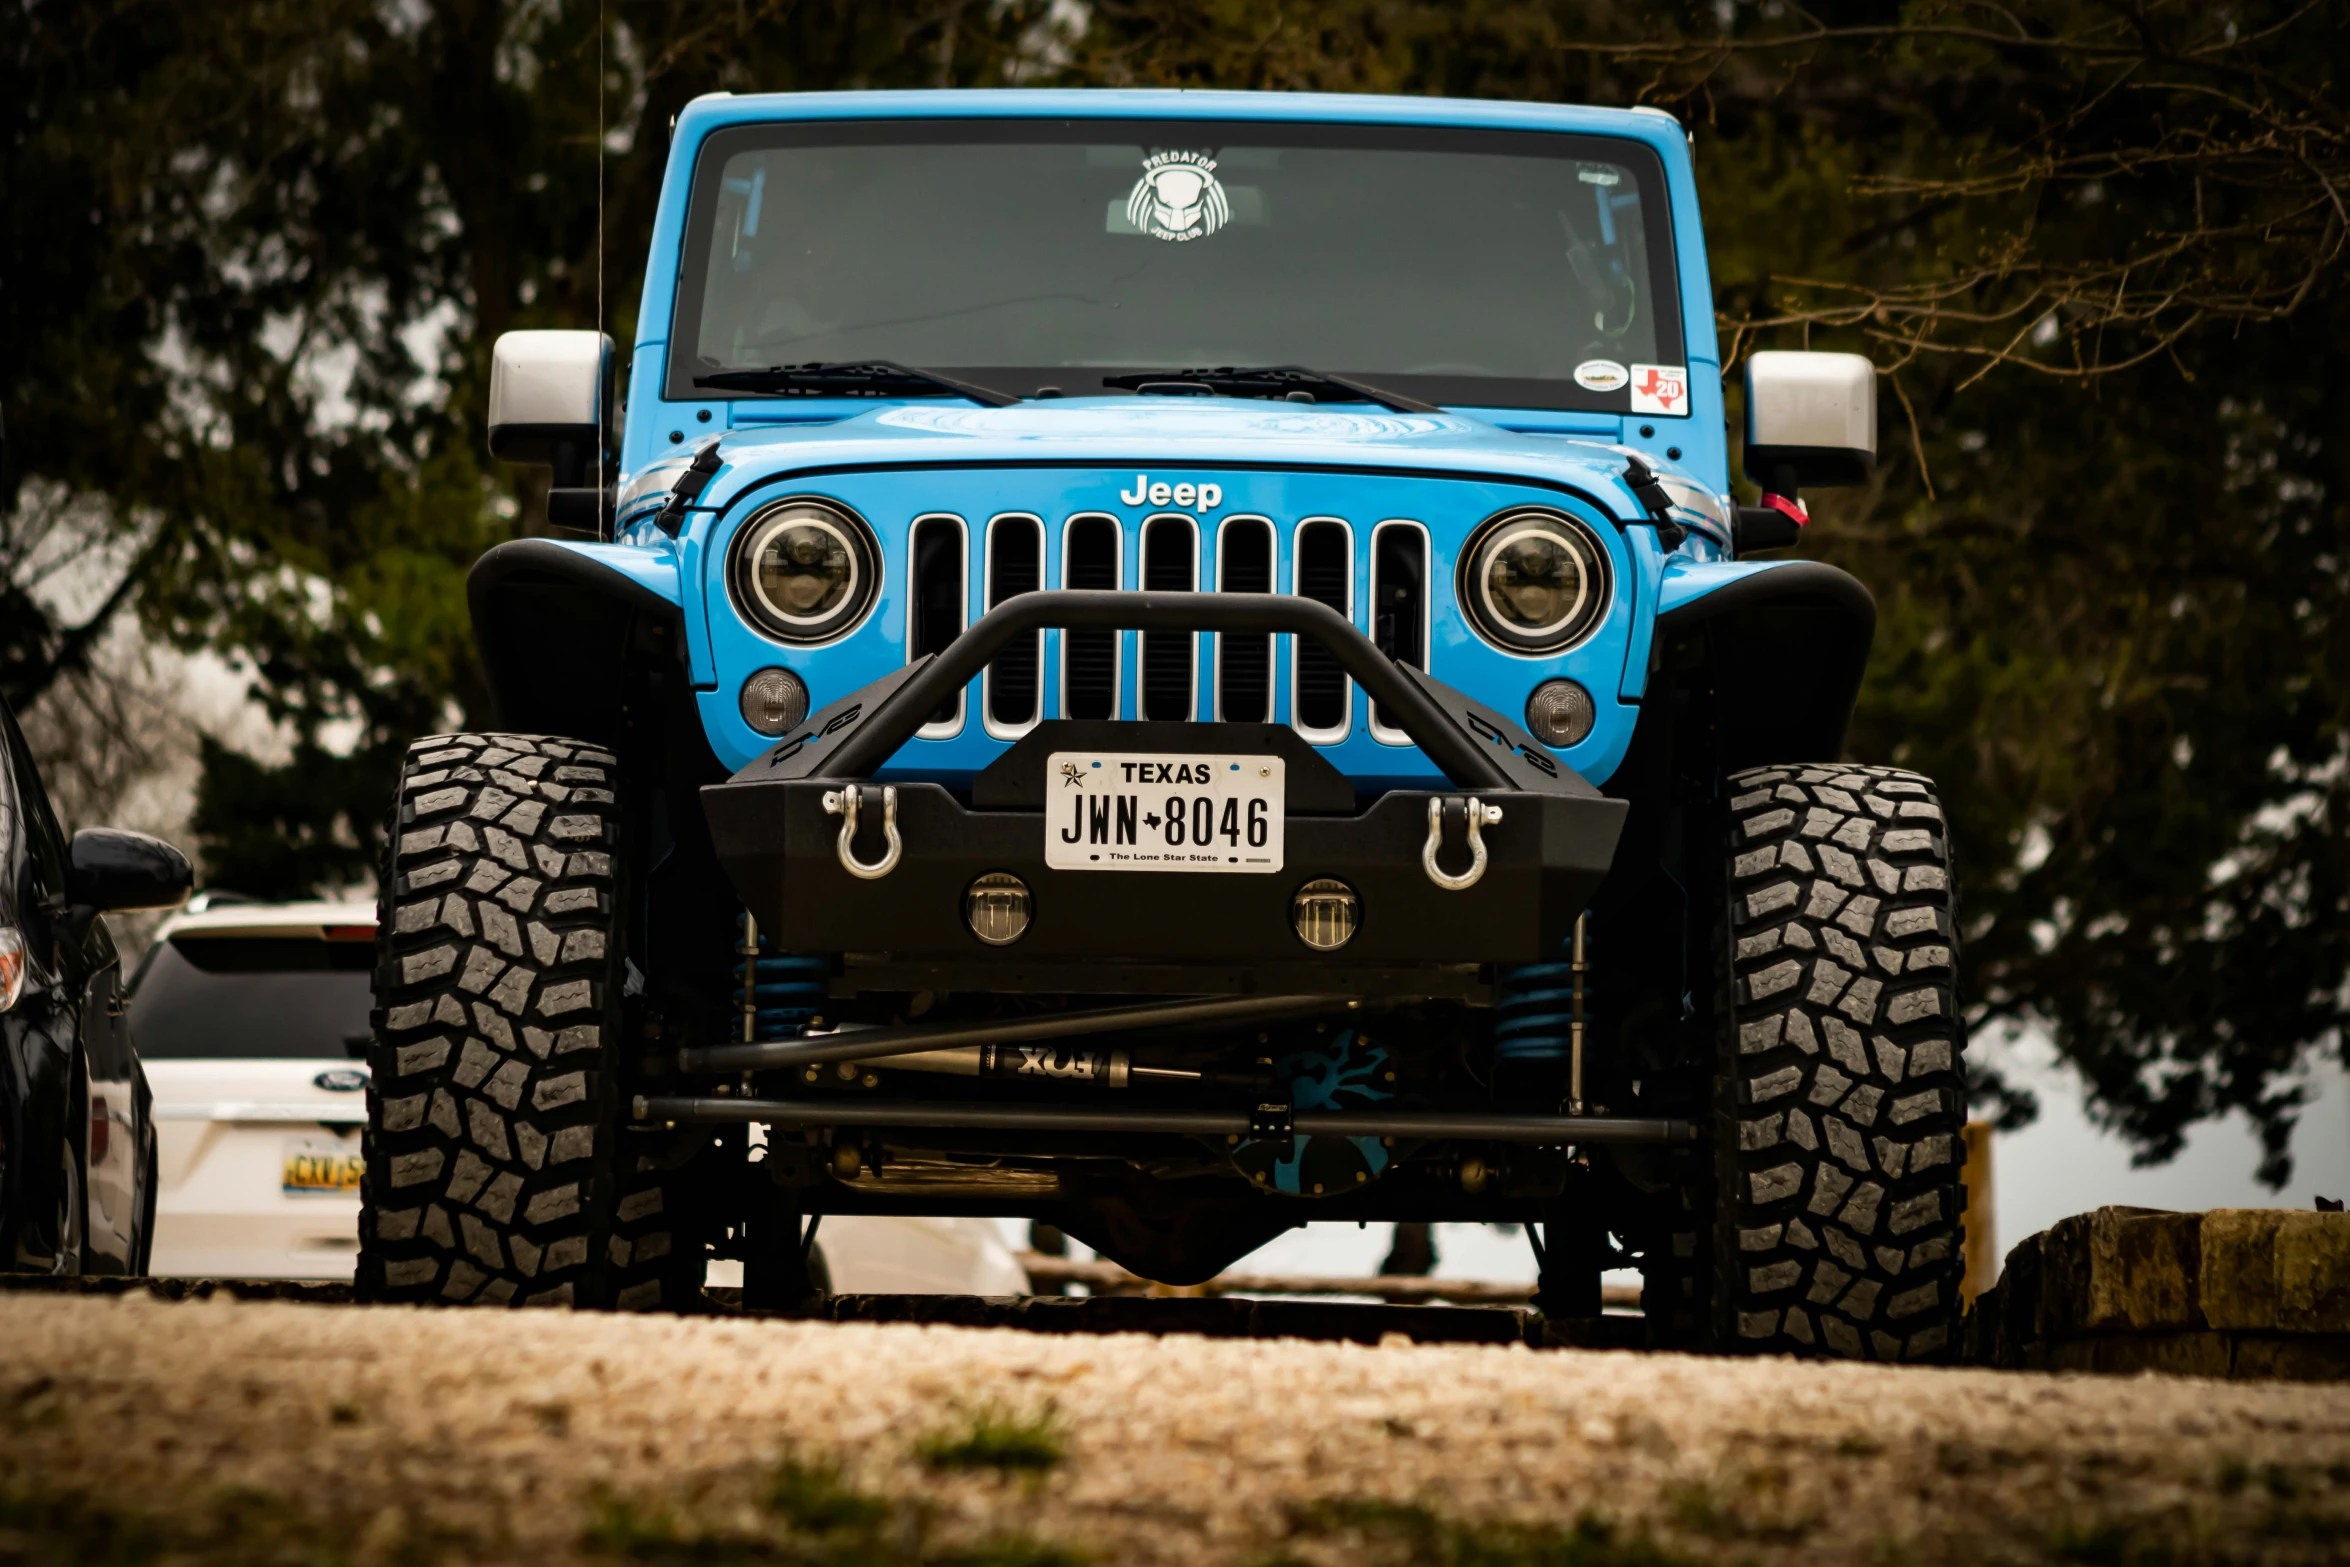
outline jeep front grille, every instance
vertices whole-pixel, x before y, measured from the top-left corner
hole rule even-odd
[[[1293,648],[1292,714],[1295,727],[1309,739],[1328,741],[1342,738],[1349,724],[1350,683],[1331,651],[1317,643],[1300,639]],[[1352,530],[1345,522],[1328,518],[1305,521],[1297,529],[1293,571],[1296,594],[1319,601],[1352,619]]]
[[[1074,719],[1104,720],[1116,717],[1120,633],[1104,630],[1068,630],[1062,632],[1063,716]],[[1116,590],[1121,582],[1122,530],[1118,519],[1100,513],[1070,518],[1064,531],[1062,586],[1078,590]]]
[[[1375,526],[1372,537],[1371,602],[1371,638],[1380,651],[1401,663],[1426,670],[1428,654],[1428,540],[1425,528],[1413,521],[1386,521]],[[1409,743],[1389,712],[1374,703],[1371,727],[1376,738],[1389,743]]]
[[[988,666],[984,681],[986,726],[990,733],[1008,737],[1032,727],[1038,715],[1042,633],[1008,644]],[[987,543],[987,606],[992,609],[1023,592],[1035,591],[1042,586],[1043,537],[1041,520],[1032,515],[1008,514],[990,521]]]
[[[917,518],[912,527],[909,546],[911,586],[908,597],[908,645],[910,662],[944,650],[964,629],[968,589],[965,526],[962,519],[945,513]],[[924,734],[951,735],[961,726],[963,698],[959,693],[953,701],[941,704],[924,728]]]
[[[1271,719],[1272,638],[1268,634],[1224,633],[1217,637],[1216,717],[1228,722],[1263,723]],[[1240,517],[1224,521],[1217,539],[1218,591],[1228,593],[1269,593],[1274,591],[1274,540],[1272,524],[1264,518]]]
[[[1186,721],[1195,717],[1195,675],[1198,640],[1197,634],[1149,633],[1142,634],[1142,718],[1155,721]],[[1198,590],[1197,530],[1188,516],[1163,516],[1146,521],[1142,541],[1142,586],[1149,591],[1189,592]]]
[[[1058,635],[1060,715],[1071,719],[1185,721],[1199,715],[1200,633],[1139,633],[1138,675],[1131,703],[1122,700],[1124,635],[1110,630],[1062,630]],[[1229,516],[1216,527],[1212,584],[1202,579],[1203,538],[1193,517],[1170,513],[1149,517],[1142,526],[1133,586],[1152,592],[1272,593],[1281,589],[1276,523],[1262,516]],[[1428,668],[1433,566],[1428,532],[1416,521],[1391,520],[1378,523],[1369,536],[1369,632],[1380,651],[1415,668]],[[961,518],[935,513],[915,519],[909,541],[908,660],[940,650],[964,629],[971,547]],[[1265,723],[1274,720],[1275,637],[1260,633],[1221,633],[1213,636],[1212,718],[1230,723]],[[1318,516],[1296,524],[1286,587],[1355,620],[1356,534],[1345,520]],[[1299,639],[1290,650],[1290,722],[1312,743],[1343,741],[1351,723],[1352,682],[1327,648]],[[987,733],[1006,740],[1022,734],[1041,717],[1043,633],[1006,645],[986,667],[981,707]],[[986,525],[981,564],[986,609],[1046,585],[1045,523],[1034,514],[1006,513]],[[1057,585],[1076,591],[1126,588],[1123,524],[1113,514],[1081,513],[1063,523]],[[934,712],[923,734],[952,735],[964,720],[959,702]],[[1373,706],[1371,733],[1386,744],[1409,743],[1385,710]]]

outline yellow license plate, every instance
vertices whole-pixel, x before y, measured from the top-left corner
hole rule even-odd
[[[357,1196],[364,1164],[354,1139],[348,1143],[318,1139],[301,1139],[288,1142],[284,1150],[282,1169],[282,1190],[288,1194],[328,1194]]]

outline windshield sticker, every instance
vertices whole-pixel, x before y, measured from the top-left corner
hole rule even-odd
[[[1145,159],[1144,172],[1127,198],[1127,220],[1140,232],[1164,241],[1186,242],[1213,234],[1230,221],[1231,211],[1226,191],[1214,175],[1216,161],[1201,153],[1164,150]]]
[[[1573,378],[1582,389],[1597,392],[1614,391],[1626,385],[1631,376],[1624,364],[1612,360],[1594,359],[1582,363],[1573,370]]]
[[[1686,366],[1632,364],[1631,369],[1631,412],[1684,417],[1688,412],[1689,381]]]

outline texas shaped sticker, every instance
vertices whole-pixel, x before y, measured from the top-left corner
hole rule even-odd
[[[1685,417],[1689,412],[1689,380],[1685,365],[1636,364],[1630,365],[1630,387],[1631,409],[1634,413]]]

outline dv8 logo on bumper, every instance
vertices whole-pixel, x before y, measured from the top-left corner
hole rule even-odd
[[[1280,756],[1054,752],[1048,757],[1044,858],[1051,869],[1267,874],[1282,870],[1286,764]]]

